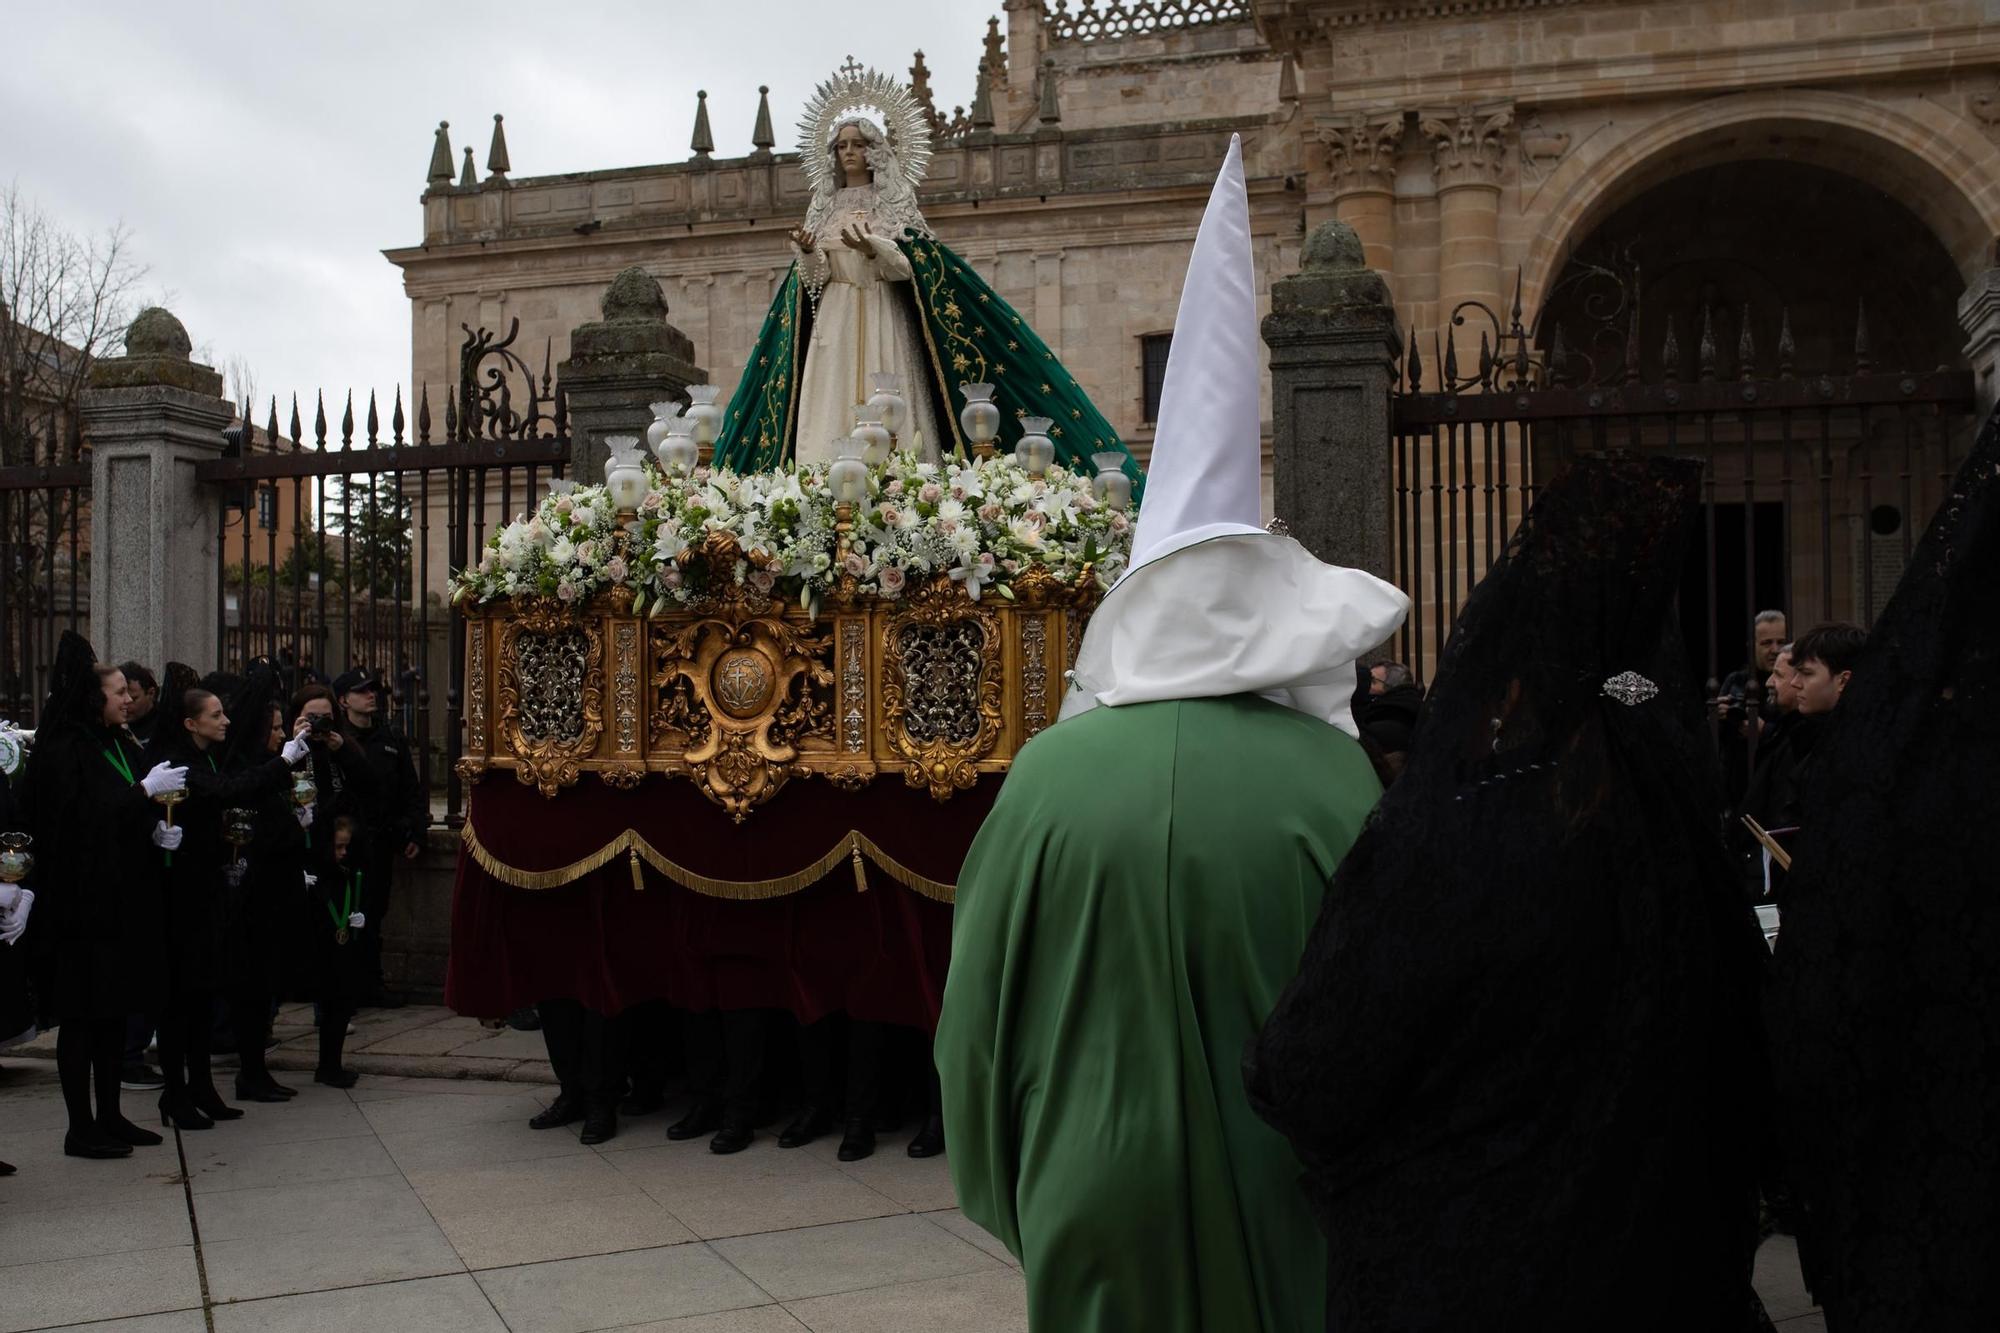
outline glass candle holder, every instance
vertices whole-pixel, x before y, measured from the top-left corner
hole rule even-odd
[[[960,386],[966,401],[958,416],[966,439],[979,457],[991,457],[1001,424],[1001,410],[994,400],[995,386],[989,383],[968,383]]]
[[[1016,446],[1014,453],[1015,461],[1034,477],[1042,476],[1054,461],[1054,444],[1047,432],[1054,422],[1049,418],[1027,417],[1022,419],[1023,436]]]
[[[1129,508],[1133,489],[1132,479],[1123,470],[1125,455],[1108,451],[1094,454],[1092,458],[1096,471],[1093,481],[1093,488],[1096,498],[1113,510],[1122,511]]]

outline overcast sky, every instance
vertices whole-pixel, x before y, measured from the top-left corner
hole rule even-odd
[[[322,2],[32,4],[0,0],[0,27],[9,50],[0,79],[0,178],[81,235],[124,224],[152,297],[163,297],[216,362],[244,357],[259,395],[382,389],[409,377],[411,325],[398,271],[379,252],[421,241],[421,196],[436,122],[449,120],[455,157],[470,142],[482,175],[494,112],[503,113],[514,177],[686,160],[698,88],[707,90],[718,157],[748,153],[760,84],[769,84],[779,151],[790,151],[799,109],[811,89],[849,55],[906,79],[913,51],[923,49],[940,106],[969,103],[986,20],[1000,0],[874,0],[848,5],[769,0],[428,3]]]

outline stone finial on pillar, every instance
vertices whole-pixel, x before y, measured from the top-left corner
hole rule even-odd
[[[1056,64],[1053,58],[1043,60],[1040,70],[1038,94],[1038,121],[1044,127],[1054,127],[1060,123],[1061,115],[1058,99]]]
[[[571,335],[571,357],[557,367],[558,378],[565,397],[572,434],[571,475],[583,482],[602,481],[607,436],[622,434],[642,435],[653,418],[649,404],[669,399],[685,401],[685,386],[706,381],[706,372],[693,363],[693,342],[667,319],[668,303],[657,279],[641,267],[634,266],[619,272],[607,289],[601,304],[602,320],[578,326]]]
[[[80,407],[84,429],[91,441],[91,639],[104,660],[136,660],[155,666],[170,659],[199,662],[213,657],[217,634],[217,541],[213,498],[195,481],[193,464],[222,454],[223,430],[235,413],[223,397],[223,377],[212,368],[192,361],[189,334],[171,312],[155,307],[142,311],[128,328],[124,356],[100,359],[92,367]]]
[[[489,183],[498,182],[504,184],[506,176],[511,169],[504,132],[503,115],[496,113],[493,118],[494,126],[486,166]]]
[[[458,187],[464,190],[476,190],[478,186],[474,160],[474,150],[468,145],[462,149],[463,156],[462,167]]]
[[[450,187],[452,179],[452,154],[448,133],[448,122],[441,120],[434,134],[434,142],[428,172],[428,186],[433,189]]]
[[[992,96],[992,73],[983,66],[977,75],[974,95],[970,110],[970,122],[974,131],[991,132],[995,124]]]
[[[753,128],[753,157],[761,160],[769,158],[776,143],[768,99],[769,86],[759,85],[760,101]]]
[[[1307,239],[1299,272],[1272,283],[1271,312],[1261,324],[1272,370],[1274,437],[1274,509],[1293,535],[1323,560],[1393,578],[1393,548],[1390,399],[1401,336],[1387,281],[1366,264],[1361,240],[1347,223],[1324,222]]]
[[[715,148],[706,101],[707,94],[704,89],[697,92],[698,104],[691,144],[693,160],[703,162],[709,161]]]
[[[934,130],[942,123],[930,83],[930,74],[923,51],[919,49],[914,54],[913,64],[909,69],[911,80],[910,88],[911,94],[922,107]]]

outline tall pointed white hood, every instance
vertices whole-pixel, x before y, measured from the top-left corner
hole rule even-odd
[[[1358,734],[1350,712],[1357,659],[1390,637],[1408,612],[1407,597],[1366,572],[1322,564],[1294,540],[1262,529],[1259,335],[1247,198],[1239,139],[1234,135],[1200,226],[1178,313],[1131,566],[1092,616],[1061,713],[1066,718],[1097,706],[1254,693]]]

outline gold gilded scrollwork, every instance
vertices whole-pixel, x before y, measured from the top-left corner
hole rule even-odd
[[[517,760],[516,778],[547,796],[578,781],[581,761],[590,756],[604,727],[602,712],[602,635],[597,623],[550,599],[536,599],[517,607],[518,615],[503,626],[498,644],[497,705],[503,740]]]
[[[934,799],[945,800],[955,791],[969,789],[978,779],[977,763],[991,753],[1001,731],[1002,665],[999,615],[990,608],[970,601],[949,578],[939,577],[907,599],[903,608],[883,623],[883,724],[889,747],[905,761],[904,778],[911,787],[927,787]]]
[[[657,727],[686,735],[689,747],[681,760],[700,787],[737,821],[775,794],[790,778],[808,771],[796,747],[802,736],[831,733],[831,640],[769,615],[738,622],[710,614],[657,636],[653,684],[662,703]]]
[[[475,784],[485,775],[489,742],[487,730],[487,674],[486,669],[487,625],[484,619],[471,619],[467,626],[465,710],[466,752],[457,762],[455,770],[460,779],[470,784]]]

